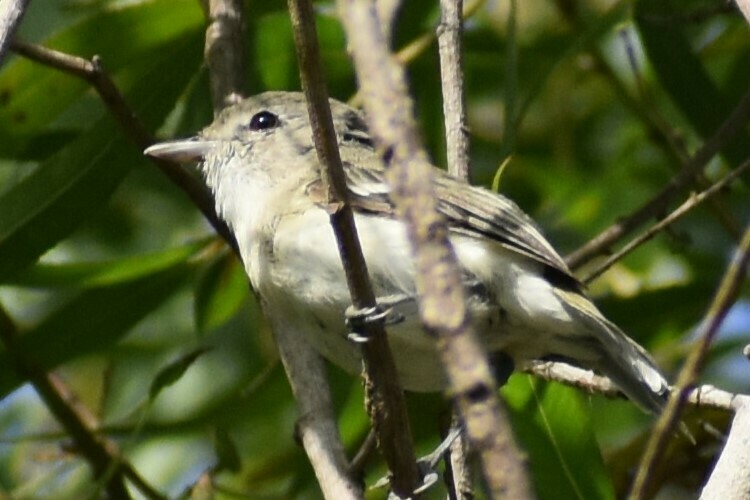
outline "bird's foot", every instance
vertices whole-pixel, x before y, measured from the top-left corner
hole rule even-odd
[[[437,465],[444,456],[452,444],[458,437],[463,430],[459,427],[453,427],[447,436],[433,452],[417,460],[417,465],[423,482],[413,491],[413,495],[418,496],[425,492],[439,480],[439,474],[437,470]],[[372,488],[380,488],[389,486],[391,479],[389,475],[377,481]],[[391,491],[388,496],[388,500],[405,500]],[[407,497],[412,499],[412,496]]]
[[[368,326],[379,323],[385,326],[397,324],[405,320],[404,316],[398,312],[394,310],[395,306],[404,302],[410,300],[404,296],[387,296],[378,299],[375,307],[357,308],[350,306],[345,310],[345,322],[350,332],[347,336],[351,341],[358,343],[367,342],[369,339],[365,332],[368,330]]]

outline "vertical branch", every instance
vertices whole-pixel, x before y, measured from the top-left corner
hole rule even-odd
[[[388,169],[387,179],[391,187],[391,196],[399,215],[405,222],[415,261],[417,290],[420,296],[420,317],[426,332],[434,337],[447,374],[450,395],[458,407],[469,439],[481,458],[485,478],[492,496],[522,499],[531,498],[531,489],[523,457],[514,441],[506,413],[497,396],[495,383],[487,359],[473,331],[455,255],[449,241],[446,224],[438,212],[434,187],[431,181],[432,169],[422,146],[413,119],[413,106],[407,95],[404,69],[396,63],[388,48],[371,2],[364,0],[339,0],[340,10],[363,96],[369,124]]]
[[[454,176],[468,181],[470,173],[469,158],[469,140],[465,106],[463,63],[463,21],[462,16],[463,0],[440,0],[441,20],[436,31],[439,51],[447,159],[447,171]],[[450,479],[450,486],[456,498],[463,499],[473,491],[473,473],[469,457],[470,450],[465,436],[461,432],[450,447],[446,460],[446,470],[451,472],[446,475],[446,482]],[[454,416],[453,425],[459,426],[458,417]]]
[[[377,307],[377,303],[369,278],[366,265],[357,235],[352,209],[348,201],[346,182],[330,110],[325,80],[320,60],[312,6],[310,0],[289,0],[288,5],[291,14],[303,88],[307,98],[313,137],[323,174],[327,173],[328,198],[331,209],[330,219],[333,227],[353,305],[360,310]],[[420,478],[416,463],[404,395],[397,377],[395,363],[391,354],[382,322],[367,326],[366,336],[369,340],[361,345],[366,376],[367,408],[377,435],[380,448],[393,475],[392,484],[395,493],[402,497],[409,497],[418,486]]]
[[[243,5],[241,0],[208,0],[208,9],[209,25],[206,32],[206,39],[204,53],[210,72],[212,99],[215,115],[219,113],[224,108],[241,100],[245,92],[245,54],[243,40],[244,26]]]
[[[646,499],[652,471],[663,455],[667,443],[679,418],[692,386],[696,380],[710,345],[729,310],[736,301],[743,283],[750,258],[750,224],[748,224],[740,244],[720,283],[719,287],[697,332],[700,340],[691,351],[680,373],[667,405],[658,420],[649,440],[635,479],[630,497],[634,500]]]
[[[462,22],[463,0],[441,0],[441,21],[437,31],[440,62],[448,167],[449,173],[464,180],[468,180],[469,174],[469,162],[468,158],[469,142],[466,120],[465,104],[463,83],[462,38],[463,29]]]

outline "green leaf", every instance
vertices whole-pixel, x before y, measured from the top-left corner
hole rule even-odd
[[[159,371],[155,377],[149,389],[149,400],[153,401],[163,389],[177,382],[185,373],[190,366],[201,356],[210,350],[208,347],[200,347],[190,352],[181,356],[176,360],[170,363]]]
[[[78,226],[84,218],[105,202],[138,157],[134,148],[117,148],[118,143],[124,140],[108,116],[95,125],[93,130],[40,168],[0,198],[0,281],[32,263],[44,252]],[[122,153],[116,156],[112,153],[117,149]]]
[[[196,3],[188,0],[161,0],[134,3],[123,7],[109,8],[65,29],[45,42],[44,46],[87,59],[98,54],[109,74],[141,74],[144,61],[162,59],[165,46],[185,37],[187,33],[201,29],[203,22],[202,12]],[[37,140],[30,144],[43,129],[51,141],[60,131],[51,132],[47,129],[56,119],[90,88],[81,80],[29,60],[18,58],[0,73],[0,95],[2,99],[0,110],[0,155],[10,156],[25,151],[39,158],[39,147],[49,148],[50,144]],[[85,122],[80,121],[63,126],[77,128]],[[162,86],[161,77],[170,73],[165,71],[158,80]],[[92,54],[92,45],[96,51]]]
[[[540,381],[531,375],[513,375],[502,391],[509,407],[514,429],[523,449],[528,453],[538,499],[605,499],[614,498],[614,492],[593,433],[590,416],[583,403],[580,393],[574,389],[557,384]]]
[[[225,252],[208,265],[200,277],[196,286],[194,307],[197,327],[200,332],[204,332],[222,325],[232,317],[246,301],[249,293],[248,279],[242,266],[238,260],[233,254]]]
[[[234,442],[225,428],[220,427],[215,430],[214,437],[214,450],[218,458],[218,462],[215,467],[215,471],[225,471],[238,472],[241,470],[242,462],[237,446]]]
[[[557,42],[558,47],[550,46],[549,50],[555,50],[556,56],[553,60],[551,65],[544,67],[534,78],[530,78],[531,82],[524,90],[522,98],[518,98],[519,106],[515,118],[515,127],[520,128],[531,105],[539,98],[544,86],[549,82],[551,76],[564,62],[569,60],[600,42],[606,33],[610,33],[617,24],[623,21],[629,11],[628,2],[617,2],[601,16],[597,17],[596,21],[587,26],[585,30],[576,33],[574,38],[570,40],[569,44],[560,46],[560,41]],[[518,58],[523,58],[525,54],[521,53]]]
[[[95,288],[85,291],[48,317],[38,326],[23,334],[19,340],[19,349],[41,369],[49,370],[72,359],[111,347],[124,337],[135,324],[162,304],[182,286],[190,273],[185,265],[177,265],[170,269],[135,280],[110,286]],[[0,352],[0,398],[5,396],[23,382],[10,366],[7,350]]]
[[[103,205],[133,165],[145,162],[139,149],[129,142],[108,113],[69,146],[56,155],[0,198],[0,282],[24,269],[55,244],[69,234]],[[199,63],[199,33],[195,33],[185,39],[178,40],[145,63],[150,70],[126,94],[127,99],[146,124],[154,126],[163,120]],[[153,85],[163,74],[170,75],[158,85]]]
[[[79,262],[67,264],[50,264],[38,263],[19,275],[16,279],[9,280],[7,284],[28,287],[100,287],[135,280],[162,271],[175,265],[184,262],[193,257],[205,247],[207,241],[203,240],[159,252],[143,255],[130,256],[122,259],[100,262]]]
[[[680,15],[669,3],[662,0],[638,0],[636,4],[635,17],[641,37],[652,67],[664,89],[670,96],[696,131],[706,140],[714,135],[721,124],[728,118],[741,95],[731,96],[722,94],[700,60],[691,47],[683,30],[683,23],[670,21]],[[746,129],[741,128],[739,134],[723,149],[722,154],[728,162],[737,166],[750,155],[750,145]],[[741,92],[745,92],[747,88],[743,86]]]

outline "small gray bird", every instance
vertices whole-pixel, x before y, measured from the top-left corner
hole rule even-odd
[[[196,137],[153,145],[145,151],[146,155],[181,162],[197,162],[215,198],[217,211],[235,235],[247,274],[272,325],[290,328],[311,342],[321,354],[352,373],[360,371],[360,348],[348,338],[344,318],[350,299],[328,211],[304,95],[290,92],[266,92],[230,107]],[[435,168],[434,179],[440,209],[450,228],[450,238],[460,264],[474,325],[488,351],[508,354],[516,363],[553,357],[608,375],[631,400],[648,411],[659,411],[668,396],[669,386],[646,351],[600,314],[556,251],[548,243],[532,220],[506,197],[465,183]],[[423,333],[418,316],[413,262],[404,224],[396,218],[381,163],[361,112],[333,99],[330,103],[356,224],[376,295],[401,320],[387,329],[400,380],[407,390],[439,391],[446,383],[433,340]]]

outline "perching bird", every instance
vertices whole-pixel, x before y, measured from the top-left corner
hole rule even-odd
[[[197,162],[214,197],[217,211],[235,235],[246,271],[272,325],[290,328],[327,358],[353,373],[360,372],[360,347],[348,339],[344,318],[350,297],[329,216],[304,95],[291,92],[265,92],[229,108],[194,138],[158,144],[147,149],[146,155],[182,162]],[[450,235],[461,269],[474,325],[488,351],[506,353],[515,363],[552,357],[608,375],[631,400],[648,411],[659,411],[668,397],[669,386],[647,353],[600,313],[533,221],[506,197],[465,183],[435,168],[434,179],[440,210],[448,223]],[[388,327],[389,340],[403,387],[417,392],[443,389],[446,382],[433,340],[423,332],[419,322],[413,263],[404,223],[396,218],[381,163],[361,112],[333,99],[330,104],[359,237],[376,295],[401,321]]]

